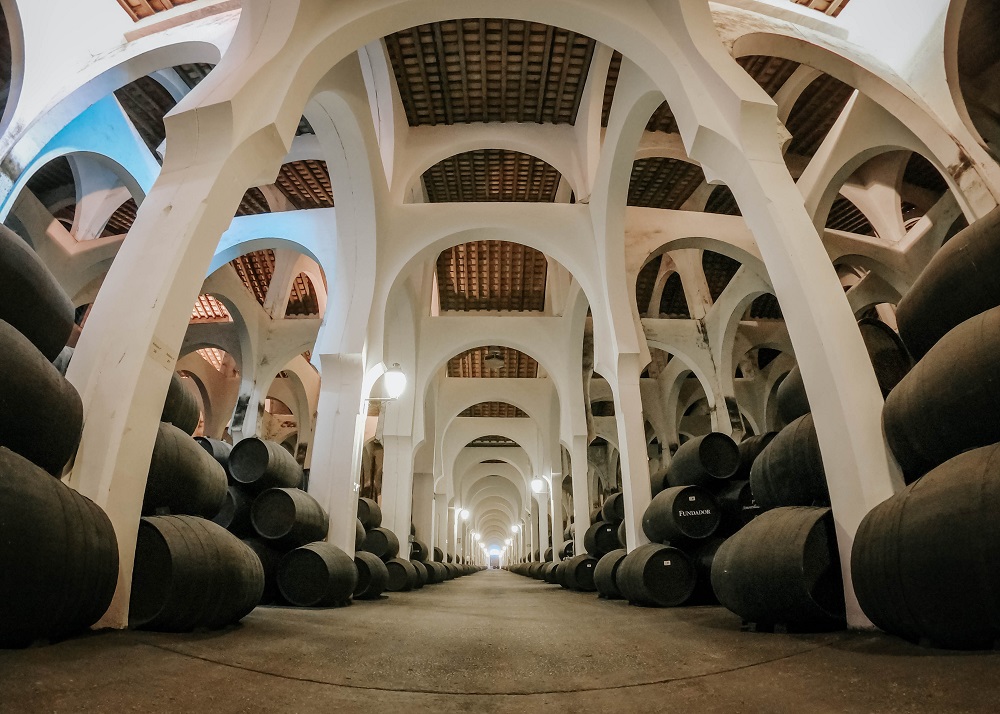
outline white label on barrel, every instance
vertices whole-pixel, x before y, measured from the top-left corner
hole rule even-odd
[[[696,496],[689,496],[689,501],[693,502],[694,501],[696,500]]]
[[[669,566],[671,565],[671,561],[669,560],[665,560],[664,562],[663,560],[664,566]]]

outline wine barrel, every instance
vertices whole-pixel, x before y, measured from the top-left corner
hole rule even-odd
[[[600,507],[596,507],[590,511],[590,524],[593,524],[601,520],[602,516]]]
[[[543,553],[543,560],[546,562],[551,562],[553,559],[553,547],[547,547]]]
[[[664,489],[668,485],[666,481],[667,475],[671,464],[667,463],[662,465],[654,471],[651,471],[650,479],[651,495],[655,496]]]
[[[600,559],[595,568],[594,575],[594,581],[595,587],[600,597],[610,599],[621,598],[621,593],[616,583],[617,572],[621,562],[626,557],[626,551],[620,548],[609,552]]]
[[[433,549],[434,559],[435,562],[442,562],[444,559],[444,554],[441,548],[435,546]]]
[[[559,571],[562,566],[562,562],[554,563],[549,564],[553,566],[545,572],[545,582],[549,584],[559,584]]]
[[[407,560],[396,557],[384,561],[389,574],[387,589],[391,592],[395,592],[408,591],[412,590],[417,581],[417,574],[413,565]]]
[[[753,463],[760,454],[774,438],[778,432],[771,431],[760,435],[746,437],[738,444],[739,452],[739,466],[736,472],[732,477],[734,481],[739,480],[749,480]]]
[[[546,583],[551,583],[552,571],[556,568],[557,564],[553,562],[545,562],[540,572],[540,580]]]
[[[740,461],[739,447],[731,437],[721,433],[711,433],[691,439],[678,448],[672,459],[666,475],[666,483],[673,487],[695,485],[706,486],[713,482],[731,478],[739,467]]]
[[[358,583],[358,572],[353,559],[342,550],[331,543],[321,541],[308,544],[290,551],[281,561],[278,574],[278,586],[285,599],[291,604],[302,607],[326,607],[348,604]]]
[[[428,559],[429,551],[429,547],[421,541],[414,539],[410,545],[411,550],[410,555],[410,560],[425,561]]]
[[[67,346],[66,345],[52,363],[53,367],[64,377],[66,376],[69,366],[75,352],[75,348]]]
[[[358,578],[353,594],[354,599],[377,599],[388,588],[389,578],[389,572],[384,562],[374,554],[363,551],[355,552],[354,562],[357,570]]]
[[[727,538],[715,536],[702,542],[689,554],[694,564],[697,577],[697,582],[693,599],[699,602],[708,604],[717,602],[711,583],[711,574],[716,554],[721,546],[726,542]]]
[[[426,563],[428,570],[428,584],[439,584],[443,582],[447,579],[447,570],[443,563],[435,560]]]
[[[865,318],[857,322],[883,396],[885,398],[913,367],[913,361],[902,341],[893,329],[879,319]]]
[[[614,523],[599,521],[587,529],[584,539],[584,546],[587,552],[593,556],[599,558],[610,551],[623,547],[618,538],[618,528]]]
[[[632,604],[648,606],[671,607],[680,605],[689,599],[694,592],[697,580],[694,563],[684,552],[674,547],[653,543],[638,547],[626,556],[619,565],[616,574],[616,584],[622,596]]]
[[[303,491],[292,488],[273,488],[263,492],[254,500],[251,511],[251,521],[256,532],[263,538],[283,548],[293,548],[326,539],[329,523],[327,514],[315,498]]]
[[[719,525],[721,516],[715,499],[709,491],[699,486],[679,486],[666,489],[655,497],[645,511],[642,522],[643,531],[650,540],[657,543],[680,539],[702,539],[711,536]]]
[[[428,583],[428,572],[427,567],[423,562],[411,560],[409,561],[416,571],[417,578],[414,584],[414,589],[421,589]]]
[[[713,589],[720,603],[746,621],[763,624],[782,624],[803,627],[844,625],[845,608],[834,524],[830,508],[782,507],[761,514],[723,544],[715,554],[711,577]]]
[[[194,439],[203,448],[224,468],[228,470],[229,457],[232,449],[231,445],[223,441],[203,436],[199,436]]]
[[[781,430],[755,461],[751,473],[750,481],[753,495],[763,510],[784,506],[824,506],[830,503],[823,461],[812,415],[807,413]]]
[[[544,564],[538,561],[534,561],[529,564],[527,571],[527,575],[534,579],[540,579],[541,570]]]
[[[0,647],[22,647],[37,639],[57,640],[84,629],[95,623],[106,612],[116,588],[119,568],[117,540],[110,520],[96,504],[52,477],[23,457],[6,448],[0,448],[0,611]]]
[[[77,448],[82,430],[83,404],[77,391],[36,348],[30,341],[8,323],[0,321],[0,447],[7,447],[54,475],[58,475]]]
[[[996,377],[998,350],[1000,346],[1000,306],[967,320],[938,341],[888,397],[883,412],[883,425],[887,440],[909,482],[961,452],[1000,441],[1000,419],[997,415],[997,406],[1000,401],[1000,381]]]
[[[234,480],[256,492],[264,491],[269,488],[299,488],[303,479],[303,471],[292,455],[278,443],[251,437],[240,441],[232,448],[229,459],[229,470]]]
[[[598,560],[587,553],[571,557],[561,569],[563,577],[563,585],[569,589],[588,592],[596,591],[594,580],[594,573]]]
[[[619,524],[617,533],[619,542],[623,548],[627,548],[627,530],[626,525],[624,520]]]
[[[358,497],[357,517],[365,528],[367,530],[381,526],[382,520],[382,515],[381,508],[375,500],[364,497]]]
[[[996,208],[951,238],[933,257],[898,304],[896,314],[900,335],[912,355],[920,361],[938,341],[959,324],[979,314],[1000,306],[1000,283],[996,281],[997,269],[1000,265],[1000,208]]]
[[[745,480],[731,482],[716,492],[715,496],[722,515],[720,529],[730,532],[737,531],[761,513],[761,508],[754,497],[750,482]]]
[[[279,549],[259,538],[246,538],[242,542],[252,549],[259,559],[263,568],[264,578],[264,587],[261,599],[261,604],[270,604],[279,601],[281,596],[277,583],[277,575],[281,560],[286,552]]]
[[[776,396],[779,416],[787,425],[808,413],[811,409],[800,370],[798,365],[795,365],[779,384]]]
[[[0,320],[9,324],[29,341],[50,361],[54,360],[67,343],[74,327],[75,309],[65,292],[33,249],[15,233],[5,226],[0,226]]]
[[[160,421],[172,424],[190,436],[196,431],[201,417],[201,412],[196,397],[185,385],[182,377],[177,373],[172,373],[161,414]]]
[[[355,546],[354,549],[356,552],[360,550],[366,538],[366,532],[360,520],[356,518]]]
[[[142,515],[189,515],[212,519],[219,513],[227,496],[227,482],[224,468],[188,435],[172,424],[160,422],[151,457],[142,506]]]
[[[624,497],[622,492],[616,492],[608,496],[603,505],[601,512],[602,520],[615,524],[620,523],[624,518]]]
[[[370,529],[366,532],[366,537],[361,549],[372,553],[386,561],[396,557],[399,553],[399,541],[395,534],[391,531],[385,528],[378,527]]]
[[[1000,445],[995,444],[962,453],[941,465],[872,510],[861,522],[852,550],[852,581],[862,609],[875,625],[888,632],[913,640],[926,640],[931,646],[965,649],[991,648],[1000,637],[1000,618],[997,614],[1000,585],[997,564],[1000,560],[1000,534],[996,526],[1000,503]]]
[[[130,627],[159,631],[184,632],[200,627],[215,629],[237,622],[259,605],[264,592],[265,578],[261,560],[251,548],[220,526],[202,518],[184,515],[145,517],[141,519],[137,538],[129,613]]]
[[[255,534],[251,519],[251,509],[254,500],[252,495],[248,494],[238,487],[230,485],[224,498],[221,509],[212,520],[235,535],[242,537],[249,537]]]

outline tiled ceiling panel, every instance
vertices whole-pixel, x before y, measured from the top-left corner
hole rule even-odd
[[[706,203],[705,212],[708,213],[740,216],[741,212],[734,196],[728,186],[724,185],[720,185],[714,189]]]
[[[32,175],[26,184],[27,188],[33,192],[40,199],[50,192],[62,188],[75,186],[74,174],[69,162],[65,157],[59,157],[48,162]]]
[[[498,149],[481,149],[454,155],[430,167],[422,177],[430,203],[465,201],[509,201],[554,202],[561,175],[556,169],[541,159],[520,152]]]
[[[212,295],[202,294],[198,298],[192,311],[191,322],[231,322],[232,318],[227,308]]]
[[[848,199],[839,195],[834,202],[826,223],[826,228],[871,236],[875,235],[874,228],[862,211]]]
[[[266,249],[245,254],[235,259],[231,263],[243,283],[260,304],[264,304],[268,288],[274,273],[275,259],[274,250]]]
[[[484,346],[467,351],[450,359],[447,366],[448,377],[463,378],[536,378],[538,374],[538,364],[533,358],[513,348]],[[489,353],[498,352],[503,358],[504,363],[502,369],[490,369],[484,361]]]
[[[813,81],[803,91],[795,103],[786,122],[786,127],[793,137],[788,150],[789,153],[812,158],[823,140],[841,114],[854,91],[852,87],[828,75],[824,74]]]
[[[844,7],[848,4],[849,0],[793,0],[793,2],[835,17],[842,11]]]
[[[118,0],[119,4],[135,21],[172,8],[176,6],[186,4],[195,0]]]
[[[659,317],[675,319],[692,319],[683,288],[683,284],[679,273],[675,272],[669,276],[664,285],[659,308]]]
[[[193,88],[203,80],[215,66],[208,63],[190,63],[175,66],[174,69],[189,88]]]
[[[504,418],[527,418],[528,415],[520,409],[506,402],[496,401],[492,402],[481,402],[466,409],[459,414],[459,417]]]
[[[155,154],[156,148],[166,139],[166,129],[162,118],[177,104],[168,91],[157,81],[147,75],[113,92],[150,151]]]
[[[386,45],[410,126],[500,121],[571,124],[575,122],[595,45],[592,39],[560,28],[517,20],[473,18],[422,25],[385,37]]]
[[[130,231],[131,227],[135,220],[138,208],[135,200],[130,198],[117,209],[112,215],[105,227],[102,236],[126,235]]]
[[[326,208],[334,206],[330,177],[326,162],[321,160],[302,160],[284,164],[279,172],[276,184],[297,209]]]
[[[658,256],[645,264],[638,274],[636,284],[636,298],[637,308],[640,315],[646,315],[648,311],[649,306],[655,286],[656,279],[658,275],[662,260],[662,256]]]
[[[705,180],[704,174],[699,165],[676,159],[655,157],[637,160],[633,164],[628,195],[628,205],[635,206],[670,209],[679,209]]]
[[[320,312],[318,295],[312,282],[306,274],[300,273],[293,282],[289,300],[284,314],[289,317],[307,317],[318,316]]]
[[[717,301],[734,276],[741,266],[740,262],[718,253],[706,250],[703,254],[702,265],[705,276],[713,301]]]
[[[752,320],[767,319],[781,320],[783,317],[777,298],[771,294],[764,294],[755,299],[748,310],[747,316]]]
[[[737,59],[737,61],[750,76],[766,91],[769,96],[773,97],[799,66],[797,62],[781,58],[761,55],[749,55]]]
[[[270,212],[270,208],[262,192],[257,188],[251,188],[245,194],[236,213],[236,216],[256,215]]]
[[[911,156],[905,168],[903,182],[934,192],[939,195],[943,195],[950,188],[942,175],[931,162],[915,151]]]
[[[489,435],[477,438],[467,444],[467,447],[514,447],[519,446],[514,440],[498,435]]]
[[[455,246],[442,252],[437,261],[437,273],[440,307],[442,311],[544,311],[547,274],[547,261],[541,252],[521,244],[504,241],[476,241]]]

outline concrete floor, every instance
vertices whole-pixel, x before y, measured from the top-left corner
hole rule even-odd
[[[102,632],[47,647],[0,652],[0,712],[268,712],[558,712],[611,711],[616,714],[662,712],[994,712],[1000,689],[1000,653],[956,653],[924,649],[878,634],[785,635],[741,633],[738,618],[719,607],[645,609],[566,590],[505,572],[492,571],[333,611],[258,607],[240,626],[224,631],[178,635],[132,632]]]

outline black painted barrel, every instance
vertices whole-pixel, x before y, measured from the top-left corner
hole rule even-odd
[[[528,576],[534,579],[541,579],[541,571],[544,565],[541,561],[534,561],[529,564],[527,572]]]
[[[829,508],[803,507],[781,507],[761,514],[723,544],[715,555],[711,571],[713,590],[721,604],[748,622],[825,628],[843,624],[845,608],[834,522]]]
[[[396,557],[399,553],[399,543],[398,539],[394,533],[388,529],[380,527],[376,527],[366,531],[366,537],[361,549],[374,554],[386,561]]]
[[[967,320],[943,337],[899,384],[887,398],[883,412],[883,423],[887,441],[910,482],[931,469],[965,450],[985,446],[1000,441],[1000,379],[996,378],[1000,351],[1000,306]]]
[[[201,414],[196,397],[185,385],[182,377],[176,373],[172,373],[161,414],[161,421],[172,424],[189,435],[193,435],[197,428],[200,420]]]
[[[896,316],[901,338],[912,355],[919,360],[949,331],[974,316],[1000,306],[1000,283],[997,278],[1000,261],[1000,206],[951,238],[933,257],[898,304]]]
[[[562,565],[561,562],[555,562],[548,564],[552,566],[552,567],[546,570],[544,575],[546,584],[559,584],[559,571]]]
[[[623,521],[619,524],[617,533],[619,542],[621,546],[627,548],[627,530],[625,521]]]
[[[272,488],[299,488],[303,479],[303,471],[292,455],[276,442],[251,437],[242,440],[233,446],[229,459],[229,470],[234,480],[257,492]]]
[[[543,582],[548,583],[552,582],[551,579],[553,570],[557,567],[557,564],[553,562],[545,562],[540,572],[540,578]]]
[[[568,558],[561,569],[563,586],[569,589],[588,592],[592,592],[596,590],[594,582],[594,571],[599,559],[585,553]]]
[[[743,439],[738,445],[739,451],[739,466],[736,472],[733,476],[733,480],[749,480],[753,462],[774,438],[778,432],[771,431],[760,435],[752,436]]]
[[[443,562],[444,558],[444,553],[440,547],[435,546],[433,549],[433,556],[435,562]]]
[[[273,488],[263,492],[254,500],[251,511],[251,521],[257,534],[280,547],[293,548],[326,539],[329,523],[327,514],[315,498],[303,491],[291,488]]]
[[[389,574],[387,589],[391,592],[400,592],[412,590],[417,581],[417,574],[413,565],[407,560],[396,557],[384,561]]]
[[[199,627],[214,629],[238,622],[258,605],[264,592],[265,578],[261,560],[251,548],[217,524],[192,516],[155,516],[142,518],[137,539],[129,614],[130,627],[160,631],[177,632],[189,631]]]
[[[447,580],[447,570],[443,563],[439,561],[431,561],[426,563],[428,570],[428,584],[439,584]]]
[[[375,500],[364,497],[359,497],[357,511],[357,516],[366,530],[381,526],[382,520],[382,515],[381,508]]]
[[[65,292],[32,248],[15,233],[4,226],[0,226],[0,319],[8,323],[34,345],[48,361],[55,360],[69,339],[74,326],[75,309]]]
[[[622,596],[633,604],[648,606],[671,607],[681,605],[689,599],[694,592],[697,580],[695,565],[685,553],[677,548],[653,543],[640,546],[628,554],[619,565],[616,575],[616,583]]]
[[[219,513],[227,496],[227,482],[224,468],[188,435],[172,424],[161,422],[158,429],[146,482],[142,511],[143,515],[189,515],[212,519]]]
[[[731,478],[739,467],[740,460],[739,447],[731,437],[721,433],[711,433],[689,440],[680,446],[671,461],[665,480],[670,486],[707,485],[714,482]]]
[[[242,538],[255,535],[251,519],[251,510],[254,500],[253,496],[247,493],[237,486],[230,485],[224,498],[221,509],[212,520],[232,533]]]
[[[654,496],[656,495],[668,486],[666,479],[670,467],[669,463],[660,465],[655,471],[651,471],[650,479],[651,495]]]
[[[389,580],[389,572],[384,562],[374,554],[363,551],[355,552],[354,560],[357,572],[357,582],[353,594],[355,599],[377,599],[388,588]]]
[[[360,520],[356,518],[355,544],[354,549],[356,551],[360,550],[367,536],[366,532]]]
[[[203,436],[195,437],[195,441],[200,445],[224,468],[228,469],[229,458],[232,448],[230,444],[220,440]]]
[[[806,414],[782,429],[755,461],[751,473],[750,481],[753,494],[762,510],[784,506],[826,506],[830,503],[825,471],[817,434],[811,414]]]
[[[560,557],[564,560],[571,558],[574,554],[574,543],[571,539],[564,544],[561,552]]]
[[[1000,511],[1000,444],[966,451],[929,472],[925,476],[875,508],[864,518],[855,538],[852,553],[852,580],[860,605],[874,624],[886,631],[913,640],[925,640],[934,646],[965,649],[991,648],[1000,637],[998,602],[1000,595],[1000,532],[997,527],[997,515]]]
[[[603,505],[601,512],[602,520],[615,524],[620,523],[624,518],[624,494],[619,492],[608,495]]]
[[[621,593],[617,585],[617,572],[621,562],[626,557],[626,552],[623,547],[606,553],[597,563],[594,573],[594,581],[595,587],[600,597],[611,599],[621,598]]]
[[[604,521],[599,521],[589,527],[584,538],[584,546],[587,552],[593,556],[599,558],[610,551],[623,547],[618,538],[618,528],[616,524]]]
[[[699,543],[697,547],[688,553],[694,563],[697,576],[697,582],[693,599],[698,602],[709,604],[718,603],[711,585],[711,574],[716,554],[728,538],[714,536]]]
[[[282,560],[278,574],[278,585],[283,596],[291,604],[302,607],[327,607],[348,604],[358,583],[358,572],[353,559],[338,547],[328,542],[316,542],[291,550]]]
[[[414,589],[421,589],[428,581],[428,571],[426,566],[423,562],[411,560],[409,561],[416,571],[417,578],[414,584]]]
[[[0,448],[0,647],[22,647],[37,639],[57,640],[89,627],[104,614],[111,602],[118,579],[118,546],[114,530],[107,516],[96,504],[52,477],[26,459],[5,448]]]
[[[799,366],[795,365],[779,384],[776,396],[779,415],[784,422],[788,424],[809,413],[811,409]]]
[[[276,602],[281,598],[277,583],[277,575],[280,563],[286,552],[259,538],[246,538],[242,542],[252,549],[261,562],[264,575],[264,587],[261,599],[261,604],[270,604]]]
[[[430,550],[428,546],[421,541],[414,539],[410,545],[410,559],[418,561],[427,561]]]
[[[729,482],[724,488],[717,490],[715,494],[722,516],[720,529],[731,533],[737,531],[760,514],[762,510],[755,498],[749,480],[744,480]]]
[[[860,332],[872,363],[883,397],[888,395],[913,367],[913,361],[902,341],[893,329],[879,319],[865,318],[858,322]]]
[[[54,475],[59,474],[78,446],[82,430],[83,404],[77,391],[38,350],[30,341],[8,323],[0,320],[0,446],[9,448]]]
[[[712,535],[718,527],[721,517],[718,505],[711,492],[699,486],[679,486],[666,489],[652,499],[643,516],[642,525],[644,533],[654,544],[675,540],[694,540],[706,538]]]
[[[542,556],[543,561],[547,562],[551,562],[553,559],[553,547],[547,547],[543,553],[543,558]]]

